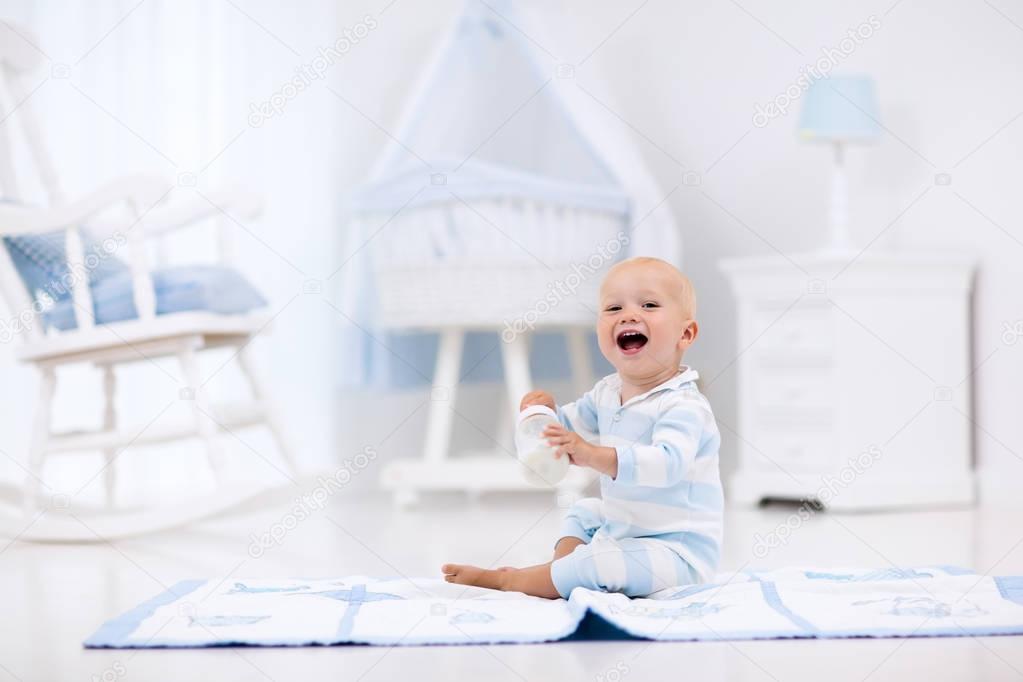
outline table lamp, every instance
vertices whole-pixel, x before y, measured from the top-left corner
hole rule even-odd
[[[845,252],[851,249],[848,221],[848,185],[844,167],[845,146],[850,143],[874,142],[880,135],[879,115],[873,79],[865,76],[831,76],[814,82],[803,96],[804,102],[799,123],[798,134],[803,140],[825,142],[833,144],[835,157],[829,222],[830,240],[828,251]]]

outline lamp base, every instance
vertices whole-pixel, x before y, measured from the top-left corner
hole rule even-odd
[[[849,251],[853,249],[848,227],[848,188],[844,165],[844,148],[841,141],[834,141],[835,160],[832,179],[829,220],[830,243],[825,249],[829,251]]]

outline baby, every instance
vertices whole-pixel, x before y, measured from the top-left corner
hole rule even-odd
[[[568,598],[575,586],[642,597],[666,587],[708,581],[716,569],[721,546],[723,498],[717,461],[720,437],[709,403],[696,386],[697,373],[680,362],[697,335],[694,292],[689,279],[666,261],[640,256],[614,265],[601,284],[597,333],[600,350],[617,371],[601,380],[578,400],[558,408],[549,392],[533,391],[522,398],[520,409],[541,403],[556,411],[561,425],[550,424],[544,432],[557,457],[567,456],[572,464],[589,467],[600,473],[600,498],[583,498],[573,505],[564,519],[552,561],[527,568],[490,570],[468,565],[446,564],[441,568],[448,582],[519,592],[547,598]]]

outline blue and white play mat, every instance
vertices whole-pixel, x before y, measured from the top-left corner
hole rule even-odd
[[[712,584],[670,588],[642,600],[577,588],[567,600],[551,600],[449,584],[438,578],[247,579],[223,582],[215,580],[186,580],[107,623],[84,642],[87,648],[138,648],[235,646],[292,646],[354,644],[389,645],[531,643],[565,640],[630,638],[683,641],[800,638],[973,636],[1023,634],[1023,576],[989,577],[949,566],[878,570],[789,568],[767,572],[747,571],[722,575]]]

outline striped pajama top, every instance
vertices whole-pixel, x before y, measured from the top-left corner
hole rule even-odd
[[[617,373],[606,376],[578,400],[556,408],[560,423],[592,443],[617,449],[618,470],[616,479],[600,474],[600,498],[582,498],[570,508],[563,523],[561,537],[576,536],[587,542],[601,533],[616,539],[641,538],[664,542],[692,566],[702,581],[711,580],[717,568],[722,540],[723,496],[719,472],[720,435],[709,403],[696,387],[697,372],[682,364],[681,373],[658,386],[621,404],[621,379]]]

